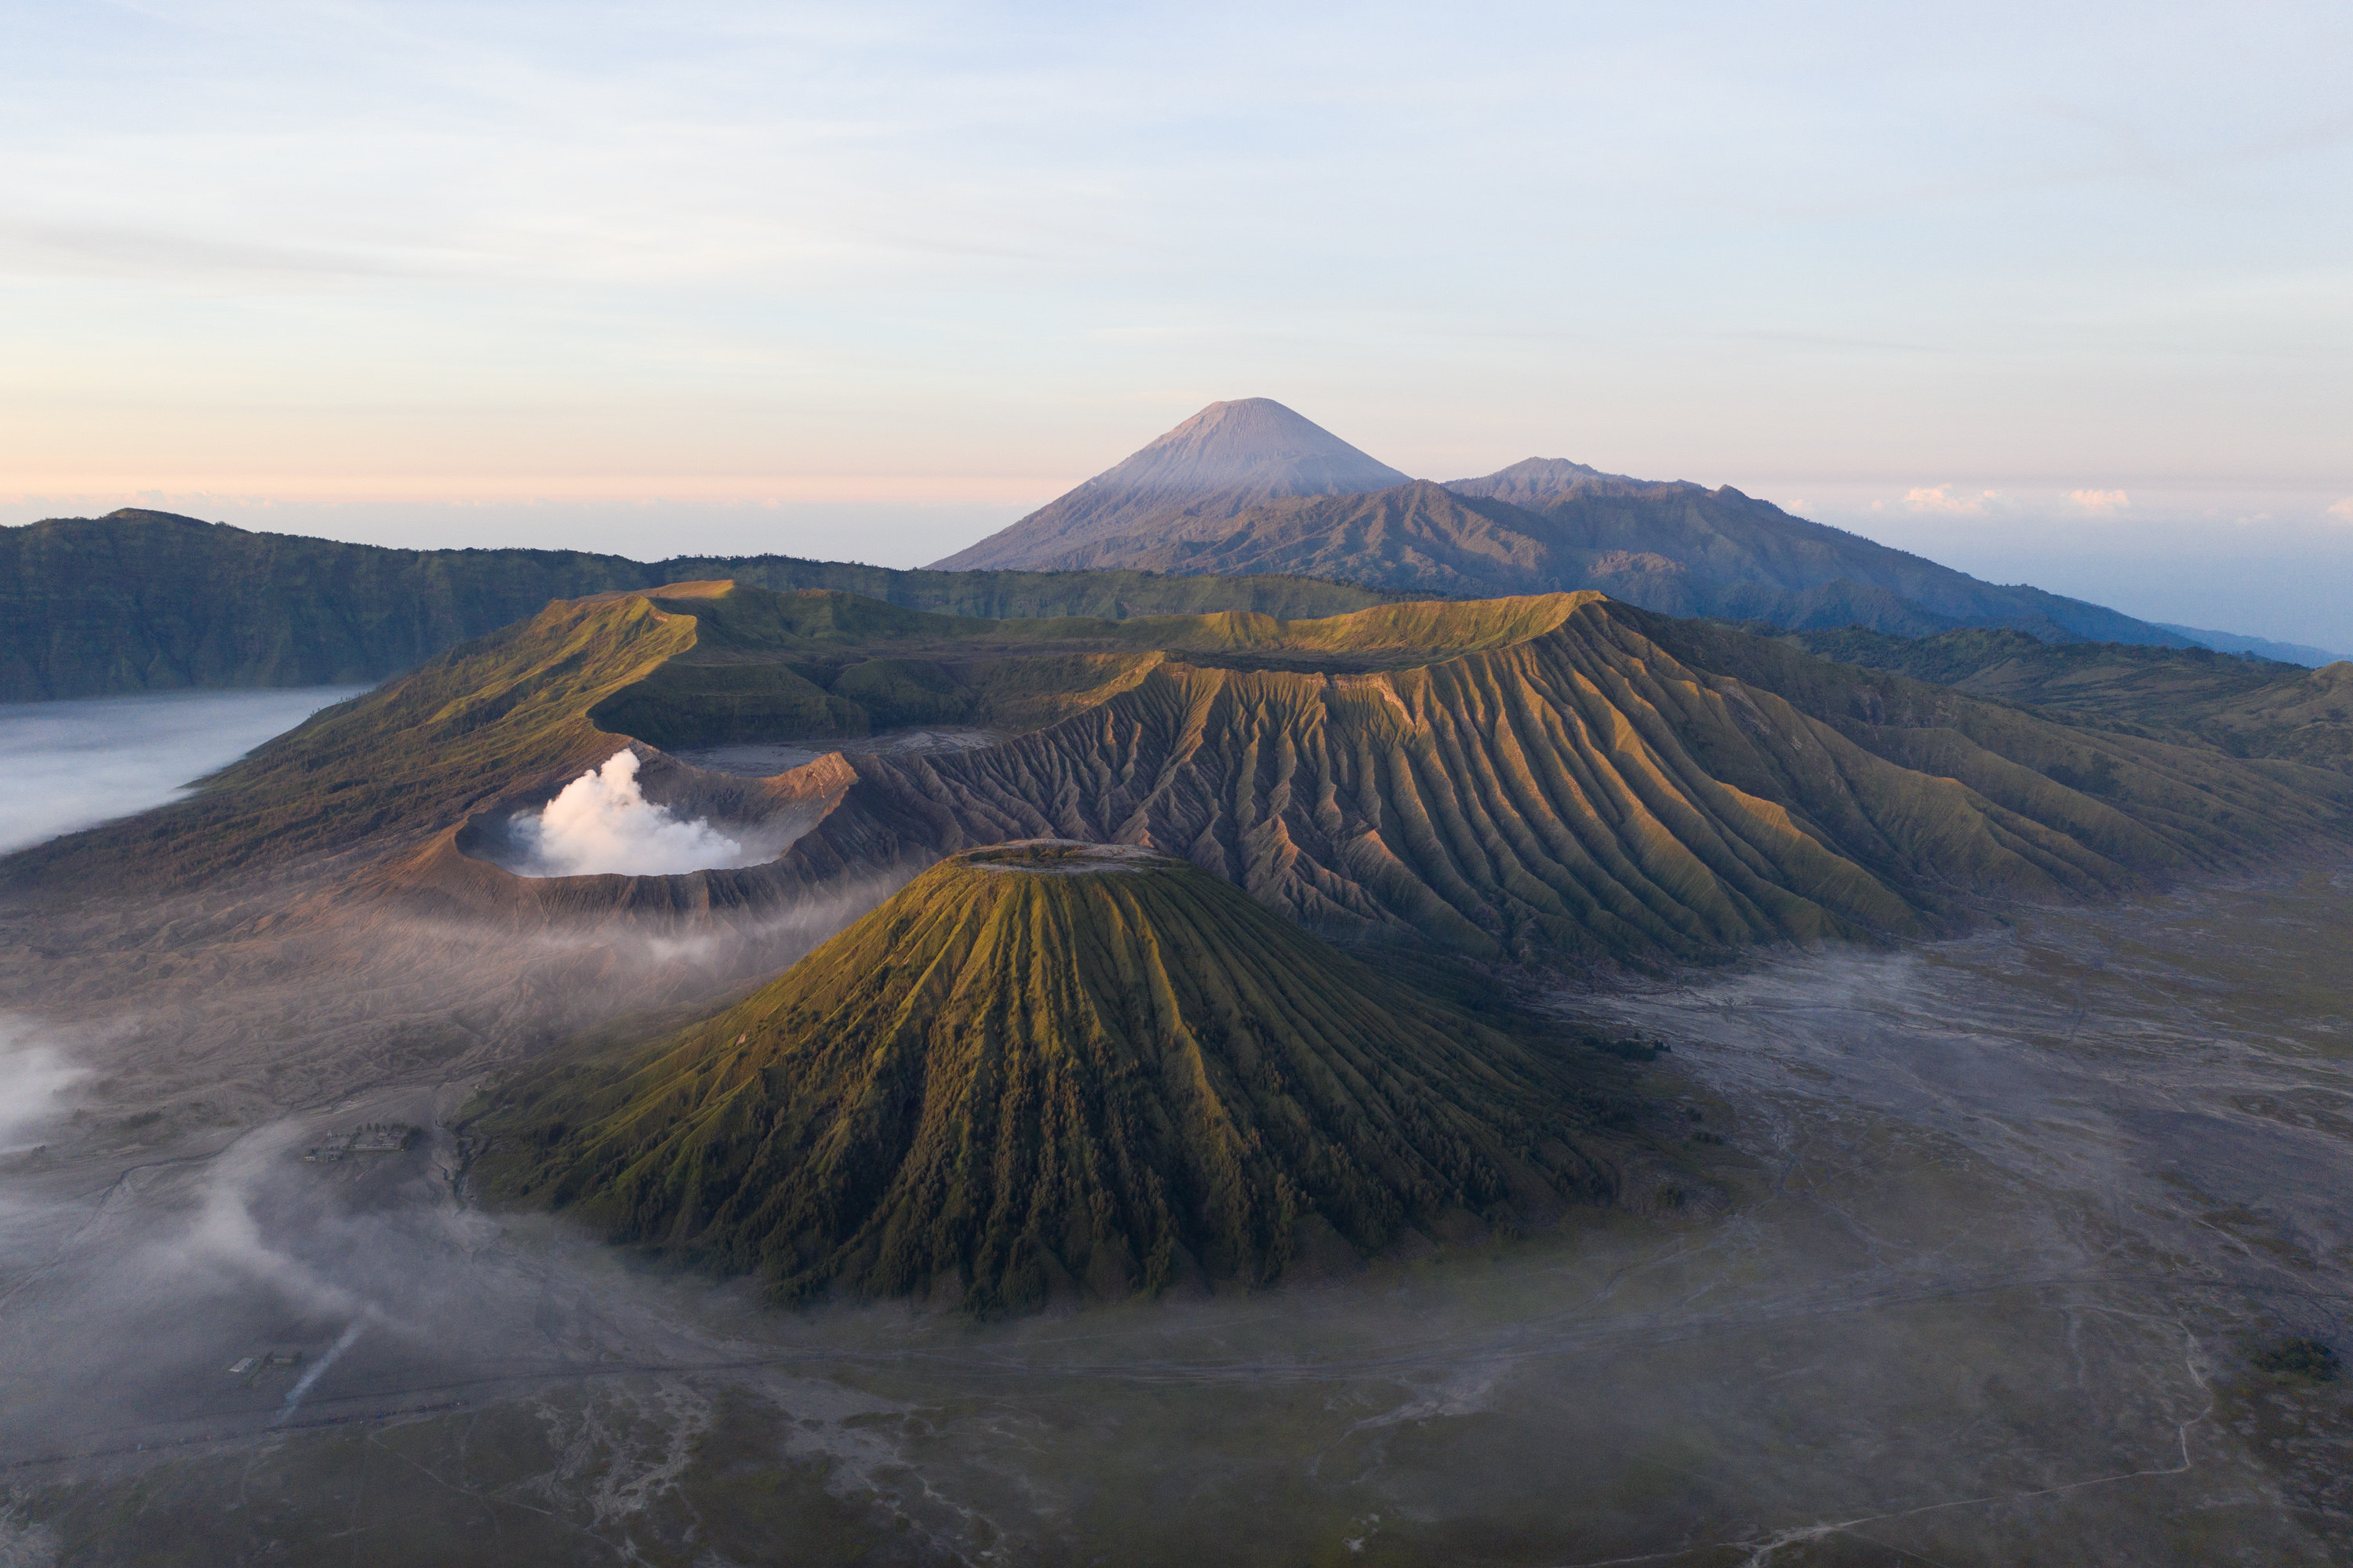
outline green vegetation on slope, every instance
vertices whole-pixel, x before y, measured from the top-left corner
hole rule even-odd
[[[1797,634],[1788,641],[1818,656],[1948,685],[1974,695],[2029,704],[2073,723],[2221,750],[2232,756],[2275,758],[2353,772],[2353,662],[2311,669],[2200,649],[2172,650],[2096,642],[2048,645],[2018,632],[1970,630],[1922,638],[1894,637],[1852,627]]]
[[[1246,616],[994,621],[936,616],[834,593],[777,594],[720,583],[557,604],[530,623],[453,653],[260,749],[189,801],[14,856],[0,877],[95,887],[181,880],[299,853],[358,849],[376,863],[499,803],[522,803],[629,739],[669,749],[730,740],[836,739],[844,748],[825,780],[738,781],[728,820],[750,821],[791,793],[805,832],[776,863],[725,875],[780,891],[1018,838],[1149,843],[1212,869],[1315,931],[1518,960],[1707,956],[1753,942],[1947,929],[1988,896],[2082,897],[2345,830],[2353,788],[2344,776],[2055,721],[2037,711],[1809,656],[1787,642],[1652,615],[1590,595],[1388,606],[1304,622]],[[955,717],[1007,736],[978,749],[894,757],[855,743],[872,727]],[[713,779],[659,759],[649,774],[701,792]],[[499,875],[475,864],[466,898],[498,900]]]
[[[626,738],[668,748],[774,739],[852,739],[892,726],[957,722],[1018,733],[1045,726],[1124,692],[1176,649],[1250,663],[1296,658],[1353,668],[1412,658],[1416,649],[1487,646],[1522,635],[1566,600],[1502,601],[1477,607],[1394,605],[1336,619],[1288,622],[1250,612],[1118,620],[1000,620],[934,614],[824,589],[780,593],[723,583],[674,583],[652,594],[611,594],[552,604],[533,619],[445,653],[378,690],[324,711],[210,779],[194,799],[24,852],[5,862],[0,881],[183,882],[260,860],[345,849],[364,839],[398,844],[453,825],[484,800],[551,783],[601,760]]]
[[[1559,597],[1552,630],[1445,661],[1341,675],[1162,660],[1126,691],[1049,729],[987,750],[913,764],[854,757],[860,780],[826,831],[880,821],[948,846],[1043,833],[1178,849],[1314,928],[1357,939],[1414,939],[1490,958],[1706,954],[1742,944],[1937,928],[1985,896],[2064,897],[2121,890],[2146,875],[2207,866],[2345,825],[2343,780],[2075,728],[1938,688],[1814,660],[1782,645],[1678,622],[1586,595]]]
[[[0,530],[0,701],[26,701],[195,687],[288,686],[373,681],[413,666],[458,643],[533,616],[552,600],[722,577],[776,589],[823,588],[856,593],[909,608],[986,618],[1200,613],[1240,609],[1284,617],[1337,614],[1396,597],[1331,582],[1273,576],[1240,580],[1158,577],[1146,573],[907,571],[780,556],[682,557],[653,564],[586,552],[516,549],[405,550],[253,532],[167,514],[126,510],[99,519],[57,519]]]
[[[534,618],[448,652],[386,686],[322,711],[211,779],[189,800],[21,852],[0,863],[0,884],[41,880],[92,887],[186,882],[290,856],[344,850],[372,840],[399,842],[457,822],[470,804],[528,781],[555,779],[609,757],[615,746],[586,716],[599,698],[648,676],[692,644],[693,622],[633,596],[559,603]]]
[[[575,1210],[628,1242],[727,1272],[758,1271],[787,1299],[835,1287],[880,1296],[925,1292],[981,1312],[1034,1308],[1064,1281],[1103,1297],[1158,1291],[1191,1273],[1264,1284],[1324,1225],[1368,1254],[1414,1224],[1443,1234],[1451,1219],[1608,1196],[1614,1177],[1588,1150],[1600,1121],[1594,1063],[1499,1031],[1388,980],[1190,864],[1147,852],[1024,843],[945,861],[741,1004],[622,1067],[547,1070],[505,1087],[481,1126],[501,1139],[481,1168],[487,1191]]]

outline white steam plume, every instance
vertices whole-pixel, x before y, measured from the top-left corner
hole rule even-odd
[[[665,806],[646,800],[636,779],[640,759],[626,748],[615,754],[602,767],[577,777],[535,817],[517,818],[513,828],[527,854],[522,874],[544,877],[593,874],[659,875],[746,865],[766,857],[713,828],[707,819],[681,821]]]
[[[90,1072],[69,1062],[53,1048],[32,1038],[32,1030],[9,1015],[0,1014],[0,1152],[16,1146],[18,1136],[58,1116],[65,1110],[62,1091]]]

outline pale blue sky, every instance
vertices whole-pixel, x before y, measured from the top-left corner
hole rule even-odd
[[[1409,472],[1456,478],[1536,453],[1742,488],[2002,580],[2031,579],[2146,614],[2345,647],[2353,632],[2353,12],[2341,4],[2263,6],[1080,6],[51,4],[12,13],[0,90],[0,521],[153,499],[224,520],[396,542],[573,542],[649,554],[763,547],[913,565],[1011,519],[1218,397],[1274,396]]]

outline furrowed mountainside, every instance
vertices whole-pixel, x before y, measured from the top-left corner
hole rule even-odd
[[[1212,524],[1234,517],[1262,503],[1289,497],[1352,494],[1403,484],[1409,479],[1278,403],[1262,397],[1212,404],[1113,467],[997,534],[934,565],[934,569],[1002,568],[1029,558],[1051,557],[1069,566],[1093,566],[1089,555],[1098,543],[1179,520]]]
[[[1330,577],[1399,591],[1474,597],[1594,589],[1666,614],[1759,620],[1797,629],[1857,624],[1901,635],[1925,635],[1961,626],[2007,626],[2053,641],[2081,639],[2182,648],[2196,640],[2099,606],[2024,587],[1994,586],[1930,561],[1791,514],[1731,489],[1634,480],[1561,460],[1531,459],[1486,477],[1436,483],[1394,473],[1279,405],[1257,399],[1215,406],[1029,518],[936,565],[941,567],[1126,568],[1183,574],[1297,573]],[[1254,495],[1226,482],[1234,471],[1283,471],[1303,430],[1391,477],[1377,482],[1336,461],[1307,482]],[[1247,423],[1227,411],[1251,408]]]
[[[1563,1044],[1523,1041],[1392,982],[1184,861],[1134,847],[1031,842],[947,859],[742,1003],[617,1067],[541,1070],[502,1086],[473,1127],[495,1139],[477,1171],[487,1192],[569,1209],[626,1242],[725,1273],[759,1273],[787,1300],[838,1287],[866,1296],[918,1294],[980,1313],[1036,1308],[1058,1289],[1112,1298],[1202,1277],[1270,1283],[1322,1234],[1370,1255],[1411,1227],[1442,1237],[1613,1193],[1593,1055]]]
[[[1789,641],[1818,656],[1900,673],[1976,695],[2027,704],[2073,723],[2216,749],[2233,756],[2277,758],[2353,772],[2353,662],[2339,661],[2318,669],[2235,656],[2207,649],[2167,650],[2104,643],[2047,644],[2015,631],[1968,630],[1909,640],[1850,628],[1795,634]]]
[[[465,641],[531,617],[551,600],[721,577],[779,589],[808,588],[852,591],[909,608],[984,617],[1192,613],[1242,609],[1284,617],[1331,615],[1398,597],[1325,582],[1265,576],[1233,584],[1195,575],[1171,581],[1139,573],[916,572],[777,556],[673,559],[649,565],[617,556],[532,549],[404,550],[261,533],[164,513],[124,510],[99,519],[58,519],[0,530],[0,701],[16,702],[189,688],[323,684],[376,681]]]
[[[1298,622],[1253,615],[1026,621],[930,616],[847,595],[712,584],[565,602],[317,717],[218,776],[192,800],[0,861],[0,884],[79,889],[200,881],[257,865],[338,855],[367,888],[455,916],[549,920],[649,910],[749,920],[851,879],[994,842],[1040,837],[1147,844],[1184,856],[1324,934],[1513,959],[1704,956],[1750,942],[1945,929],[1981,897],[2084,895],[2345,830],[2353,785],[2344,775],[2084,727],[1885,673],[1826,662],[1774,641],[1642,612],[1591,594],[1395,605]],[[627,742],[639,748],[648,798],[746,832],[789,821],[797,837],[768,863],[674,876],[522,878],[500,861],[502,825]],[[723,741],[836,736],[841,753],[763,780],[717,776],[667,754]],[[997,742],[954,753],[890,756],[859,743],[870,729],[913,723],[983,726]]]

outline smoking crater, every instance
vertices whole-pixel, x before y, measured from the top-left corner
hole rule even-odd
[[[721,832],[705,817],[681,821],[665,805],[647,800],[638,781],[639,758],[626,748],[573,780],[536,815],[517,817],[512,829],[522,853],[514,870],[535,878],[596,874],[664,875],[744,866],[766,858],[766,853]]]

